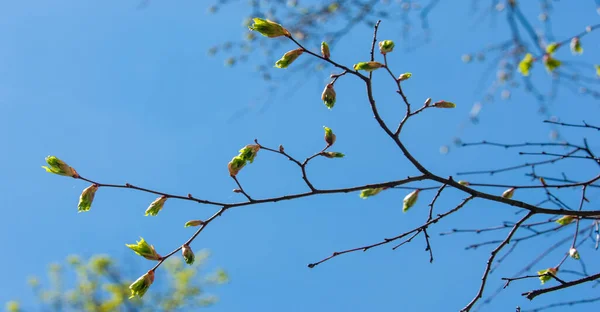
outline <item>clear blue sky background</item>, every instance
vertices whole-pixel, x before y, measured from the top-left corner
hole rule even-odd
[[[208,3],[200,1],[154,1],[144,10],[136,10],[136,1],[65,1],[0,1],[0,128],[2,175],[0,182],[0,235],[2,242],[0,302],[19,298],[27,309],[35,307],[25,277],[44,274],[48,264],[75,253],[87,256],[102,252],[141,266],[132,270],[133,279],[152,267],[124,247],[142,235],[163,254],[183,243],[194,231],[182,226],[187,220],[207,218],[215,209],[187,202],[170,200],[158,217],[143,217],[144,210],[156,196],[127,190],[99,189],[91,212],[77,214],[77,198],[87,183],[45,173],[40,167],[49,153],[61,157],[86,177],[108,183],[126,183],[209,199],[236,202],[244,198],[231,192],[234,186],[225,166],[241,147],[258,138],[262,144],[273,147],[283,144],[288,152],[302,159],[323,147],[323,124],[333,128],[338,137],[334,150],[346,153],[345,160],[316,159],[307,171],[318,188],[334,188],[378,182],[417,174],[373,121],[360,80],[345,76],[336,84],[338,104],[329,112],[319,99],[329,70],[313,76],[290,96],[278,92],[265,112],[254,109],[233,121],[230,116],[247,107],[260,107],[266,85],[252,70],[264,60],[259,54],[245,65],[224,69],[223,58],[206,56],[208,47],[229,40],[237,41],[245,34],[240,21],[250,12],[245,3],[230,4],[216,15],[206,14]],[[328,196],[233,209],[214,222],[191,246],[212,251],[209,268],[222,267],[229,272],[232,283],[212,290],[221,299],[212,311],[456,311],[475,295],[489,250],[465,251],[463,246],[488,238],[504,238],[504,234],[488,235],[437,236],[454,227],[473,228],[497,225],[504,220],[515,221],[514,209],[478,200],[431,230],[435,262],[429,265],[423,237],[393,252],[388,246],[338,257],[311,270],[306,265],[339,250],[372,243],[422,224],[432,192],[424,192],[418,204],[405,215],[400,206],[406,191],[391,190],[364,201],[355,194]],[[508,37],[502,14],[493,28],[488,18],[479,24],[468,6],[444,0],[431,15],[432,43],[408,54],[400,49],[389,57],[395,73],[412,72],[414,77],[404,85],[411,102],[417,104],[429,97],[457,102],[457,110],[429,110],[410,121],[401,139],[431,171],[445,176],[469,169],[485,169],[524,162],[523,157],[499,148],[454,149],[444,156],[438,149],[459,134],[464,141],[546,141],[551,127],[542,124],[534,99],[518,90],[511,99],[487,105],[481,115],[482,124],[459,130],[472,106],[484,94],[478,83],[486,65],[461,63],[461,55]],[[252,197],[261,198],[305,190],[297,168],[281,157],[261,151],[255,162],[240,173],[239,178]],[[593,1],[556,1],[555,36],[564,38],[598,21]],[[550,109],[564,121],[598,121],[598,102],[561,89]],[[372,29],[359,26],[333,49],[332,57],[348,66],[367,59]],[[491,276],[486,296],[502,284],[499,278],[512,275],[554,241],[543,238],[521,246],[504,266]],[[404,107],[384,72],[375,73],[377,102],[388,123],[397,123]],[[510,311],[517,305],[532,306],[518,293],[540,287],[536,279],[512,284],[485,311]],[[587,298],[598,292],[586,285],[554,295],[537,297],[533,306],[571,298]],[[529,183],[521,173],[468,178],[478,182]],[[449,210],[465,196],[456,191],[447,191],[436,208],[440,211]],[[400,40],[399,23],[383,22],[379,38]],[[593,55],[598,55],[598,35],[592,34],[585,43],[584,61],[594,62]],[[555,265],[565,250],[558,250],[538,265],[537,270]],[[516,198],[534,203],[544,197],[542,193],[516,194]],[[591,249],[581,253],[591,270],[598,269]],[[564,200],[576,206],[579,190],[564,191]],[[546,90],[549,79],[539,65],[534,73]],[[580,132],[564,130],[563,138],[580,140]],[[539,3],[533,0],[525,12],[535,17]],[[580,169],[572,178],[586,178],[595,173]],[[599,148],[597,137],[590,136],[592,147]],[[277,55],[294,47],[286,42]],[[573,171],[574,164],[560,168]],[[592,190],[590,199],[599,198]],[[293,76],[287,86],[295,85]]]

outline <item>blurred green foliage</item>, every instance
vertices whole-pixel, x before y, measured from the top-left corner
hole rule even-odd
[[[128,312],[147,311],[185,311],[196,310],[213,304],[217,301],[217,297],[206,293],[204,288],[215,285],[227,283],[229,279],[225,271],[219,269],[204,276],[200,275],[200,269],[208,257],[208,251],[201,251],[196,254],[196,262],[192,265],[186,265],[179,257],[171,257],[163,263],[164,270],[157,270],[156,280],[162,280],[150,290],[151,296],[147,296],[142,299],[128,299],[130,295],[129,285],[133,282],[128,277],[137,276],[140,272],[129,272],[116,264],[114,259],[106,255],[95,255],[86,260],[76,255],[67,257],[65,263],[54,263],[49,265],[48,272],[48,285],[43,285],[37,277],[31,277],[27,280],[39,302],[22,304],[17,301],[7,302],[5,308],[7,312],[44,311],[76,311],[97,312],[120,311]]]

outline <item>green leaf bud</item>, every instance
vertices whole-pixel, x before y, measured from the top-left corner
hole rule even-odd
[[[566,215],[555,221],[555,222],[562,226],[568,225],[574,221],[576,217],[571,215]]]
[[[369,197],[374,196],[381,192],[381,191],[385,189],[385,188],[381,187],[383,188],[370,188],[362,190],[360,194],[360,198],[365,199]]]
[[[324,137],[325,141],[327,144],[327,146],[330,146],[334,144],[336,140],[336,136],[331,129],[325,126],[324,127],[325,133]]]
[[[555,42],[550,44],[546,47],[546,53],[549,54],[553,54],[560,46],[560,44]]]
[[[581,45],[581,43],[578,37],[573,37],[570,43],[570,47],[573,54],[577,55],[581,55],[583,53],[583,49]]]
[[[199,226],[204,224],[205,222],[202,220],[191,220],[187,222],[186,222],[184,226],[184,227]]]
[[[320,155],[321,155],[328,158],[343,158],[345,155],[342,153],[338,152],[334,152],[324,151],[326,152],[321,152]]]
[[[372,61],[368,62],[361,62],[354,65],[353,68],[358,71],[359,70],[363,70],[369,72],[370,72],[385,66],[384,64],[378,62]]]
[[[571,257],[576,260],[580,260],[580,256],[578,250],[576,248],[572,247],[571,249],[570,247],[569,253],[570,257]]]
[[[158,254],[153,246],[148,244],[144,239],[140,237],[140,241],[137,241],[136,244],[126,244],[127,247],[131,249],[137,254],[149,260],[157,260],[157,261],[162,259],[162,257]]]
[[[162,209],[168,197],[163,195],[152,202],[145,212],[145,216],[156,216]]]
[[[433,107],[440,108],[454,108],[457,106],[454,103],[446,101],[441,100],[433,104]]]
[[[235,156],[228,164],[228,169],[231,176],[236,176],[239,171],[246,165],[246,161],[242,158],[239,156]]]
[[[514,194],[515,188],[513,187],[508,189],[502,193],[501,197],[506,199],[510,199],[512,198]]]
[[[395,45],[393,41],[391,40],[385,40],[379,42],[379,49],[381,54],[386,54],[393,51]]]
[[[403,201],[403,212],[407,212],[417,201],[420,190],[416,190],[410,193],[406,196],[405,197]]]
[[[289,51],[283,55],[281,59],[276,62],[275,67],[280,68],[286,68],[298,58],[304,51],[301,47],[297,49]]]
[[[334,89],[333,83],[328,83],[322,93],[322,97],[321,97],[324,103],[328,109],[332,109],[333,108],[336,101],[336,93]]]
[[[323,41],[321,44],[321,53],[323,57],[323,58],[328,59],[330,58],[330,51],[329,47],[327,43]]]
[[[531,68],[533,67],[533,64],[535,60],[532,54],[528,53],[527,53],[523,59],[520,62],[518,66],[518,71],[524,76],[529,76]]]
[[[137,296],[138,298],[142,298],[153,282],[154,280],[155,274],[153,270],[151,270],[139,278],[128,287],[131,291],[131,296],[128,298],[131,299]]]
[[[240,152],[239,157],[240,157],[245,161],[249,161],[247,162],[252,163],[257,154],[260,149],[260,146],[255,144],[251,144],[253,145],[247,145],[238,152]]]
[[[96,184],[94,184],[83,190],[83,192],[81,193],[78,205],[78,212],[82,212],[89,211],[91,207],[96,192],[99,186]]]
[[[397,80],[400,81],[404,81],[409,79],[410,77],[411,79],[412,73],[408,72],[406,73],[404,73],[399,76]]]
[[[194,263],[195,259],[195,256],[191,248],[187,245],[183,245],[182,248],[182,255],[184,259],[185,262],[190,265]]]
[[[47,156],[45,160],[49,166],[42,166],[46,171],[52,173],[65,176],[69,176],[75,178],[79,178],[79,176],[76,171],[76,170],[66,164],[65,162],[54,156]]]
[[[271,38],[277,37],[284,36],[290,37],[291,36],[290,32],[279,24],[276,23],[267,19],[257,18],[253,18],[253,24],[248,28],[253,31],[257,31],[264,36]]]
[[[549,269],[541,270],[537,272],[542,285],[552,279],[552,276],[556,276],[558,269],[559,268],[547,268]]]
[[[552,72],[561,66],[561,61],[551,57],[550,55],[546,54],[543,58],[543,62],[548,72]]]

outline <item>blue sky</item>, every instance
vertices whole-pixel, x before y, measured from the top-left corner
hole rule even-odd
[[[206,50],[217,43],[244,38],[241,20],[250,12],[245,3],[230,4],[214,15],[207,14],[207,4],[196,1],[154,1],[145,9],[137,10],[135,1],[108,1],[86,2],[65,0],[52,2],[0,1],[0,94],[3,177],[0,181],[0,202],[4,212],[0,225],[3,248],[0,302],[16,299],[26,302],[33,298],[25,281],[28,275],[43,275],[48,265],[75,253],[87,256],[103,252],[140,265],[133,279],[153,265],[140,260],[123,245],[143,236],[164,254],[185,241],[194,231],[182,226],[187,220],[209,218],[215,208],[170,199],[158,217],[143,217],[144,211],[155,196],[132,191],[100,188],[90,213],[77,213],[77,199],[87,183],[46,173],[40,168],[46,155],[58,155],[85,177],[107,183],[127,183],[163,191],[229,202],[243,201],[243,196],[230,192],[235,186],[225,167],[240,148],[256,139],[270,148],[283,144],[288,152],[301,159],[323,148],[323,124],[332,128],[338,137],[334,150],[346,153],[346,159],[316,159],[307,170],[317,188],[334,188],[386,181],[417,173],[373,121],[360,80],[344,76],[336,85],[339,100],[331,112],[319,100],[330,67],[321,75],[312,75],[291,95],[276,93],[267,109],[259,113],[266,85],[252,69],[265,61],[259,54],[240,66],[224,68],[222,56],[209,57]],[[460,309],[475,295],[489,250],[465,251],[465,246],[486,238],[500,238],[504,235],[461,235],[439,237],[438,233],[454,228],[486,227],[517,220],[513,209],[478,200],[431,230],[435,262],[429,265],[422,236],[394,252],[387,247],[338,257],[311,270],[305,266],[339,250],[372,243],[422,224],[432,192],[423,193],[420,202],[406,215],[400,210],[406,191],[390,190],[364,201],[357,194],[335,195],[233,209],[217,220],[198,237],[191,247],[211,250],[209,268],[224,267],[233,281],[211,291],[221,298],[212,311],[443,311]],[[403,133],[403,141],[425,166],[442,177],[471,169],[486,169],[524,162],[523,157],[503,149],[483,148],[455,149],[444,155],[438,150],[458,135],[465,141],[545,141],[553,128],[543,124],[533,98],[517,90],[510,99],[486,105],[479,125],[458,129],[483,93],[478,84],[486,65],[462,63],[461,55],[507,37],[505,23],[478,22],[468,8],[443,2],[431,15],[432,43],[410,53],[398,49],[388,58],[395,73],[412,72],[413,76],[403,87],[412,103],[421,103],[428,97],[456,102],[455,110],[430,110],[410,120]],[[297,169],[287,160],[262,150],[253,164],[243,169],[238,178],[252,197],[261,198],[306,190]],[[531,280],[513,284],[483,311],[506,311],[516,306],[531,307],[578,296],[591,297],[595,291],[587,285],[535,300],[531,306],[519,293],[539,287],[539,281]],[[592,2],[579,4],[556,2],[555,36],[563,39],[598,21]],[[568,123],[599,115],[597,101],[560,89],[550,111]],[[367,60],[372,29],[358,26],[332,50],[332,59],[347,65]],[[523,246],[490,279],[487,295],[501,285],[500,277],[512,275],[556,239],[543,238]],[[386,122],[397,123],[404,107],[384,72],[375,72],[375,95]],[[478,182],[529,183],[521,172],[468,178]],[[383,22],[378,38],[395,40],[402,47],[398,23]],[[593,63],[599,35],[592,34],[583,42],[586,51],[581,60]],[[449,190],[437,208],[446,211],[465,197],[458,192]],[[294,75],[279,87],[288,88],[306,77],[300,73],[272,68],[272,73]],[[564,138],[580,141],[581,132],[568,129],[561,132]],[[537,202],[543,193],[515,195],[520,200]],[[542,262],[540,269],[556,264],[563,250]],[[579,192],[566,190],[563,198],[575,206]],[[550,80],[540,68],[534,73],[544,87]],[[576,169],[577,161],[545,172]],[[588,135],[592,148],[599,148],[597,133]],[[579,169],[572,178],[589,178],[589,172]],[[283,43],[276,56],[296,47]],[[536,2],[524,11],[535,16],[538,9]],[[230,118],[250,105],[251,109],[240,118]],[[589,191],[589,199],[598,198],[598,191]]]

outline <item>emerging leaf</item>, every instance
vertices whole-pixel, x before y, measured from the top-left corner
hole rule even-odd
[[[197,226],[202,225],[205,223],[203,220],[191,220],[187,222],[186,222],[184,226],[185,227]]]
[[[599,78],[600,76],[600,65],[593,65],[595,66],[596,74]]]
[[[343,158],[345,155],[342,153],[338,152],[334,152],[324,151],[326,152],[321,152],[320,155],[321,155],[328,158]]]
[[[150,205],[145,212],[145,216],[156,216],[162,209],[167,199],[167,197],[165,196],[161,196],[151,203]]]
[[[555,222],[562,226],[568,225],[569,224],[573,221],[574,221],[576,217],[574,216],[569,215],[565,215],[557,220]]]
[[[524,76],[529,76],[529,74],[535,60],[532,55],[533,54],[527,53],[523,59],[520,62],[518,66],[518,71]]]
[[[249,161],[247,162],[252,163],[257,154],[257,153],[260,149],[260,146],[255,144],[251,144],[253,145],[248,145],[243,148],[238,152],[240,152],[239,157],[240,157],[245,161]]]
[[[381,53],[382,54],[386,54],[393,51],[393,49],[395,45],[393,41],[391,40],[385,40],[379,42],[379,49]]]
[[[386,188],[368,188],[370,189],[365,189],[361,191],[360,196],[360,198],[365,199],[372,196],[376,195]]]
[[[369,72],[370,72],[385,66],[384,64],[378,62],[372,61],[368,62],[361,62],[354,65],[353,68],[356,70],[363,70]]]
[[[510,199],[512,198],[514,194],[515,188],[513,187],[514,188],[510,188],[503,192],[504,193],[500,196],[503,198]]]
[[[49,166],[42,166],[46,171],[52,173],[65,176],[69,176],[75,178],[79,178],[79,176],[75,170],[64,162],[58,158],[54,156],[47,156],[45,160]]]
[[[409,79],[410,77],[411,79],[412,73],[409,72],[401,74],[398,78],[398,81],[404,81]]]
[[[329,47],[327,43],[323,41],[321,44],[321,53],[323,57],[323,58],[328,59],[330,58],[330,51]]]
[[[322,93],[322,97],[321,98],[328,109],[332,109],[333,108],[336,101],[336,93],[333,87],[333,83],[328,83]]]
[[[551,57],[550,55],[546,54],[543,58],[543,62],[548,72],[552,72],[561,66],[561,61],[558,60]]]
[[[571,249],[570,247],[569,253],[570,257],[571,257],[576,260],[579,260],[580,258],[580,257],[579,253],[577,249],[572,247]]]
[[[257,18],[253,18],[254,25],[249,26],[249,30],[257,31],[264,36],[271,38],[277,37],[284,36],[290,37],[291,36],[290,32],[279,24],[276,23],[267,19]]]
[[[583,53],[583,49],[581,45],[580,41],[578,37],[573,37],[570,43],[570,47],[573,54],[577,55],[581,55]]]
[[[416,190],[410,193],[404,198],[403,203],[403,212],[407,212],[417,201],[420,190]]]
[[[137,296],[138,298],[142,298],[153,282],[154,280],[155,275],[154,271],[151,270],[139,278],[128,287],[131,291],[131,296],[128,298],[131,299]]]
[[[96,192],[99,186],[97,184],[93,184],[84,190],[80,196],[78,207],[78,212],[82,212],[89,211],[91,207]]]
[[[280,68],[286,68],[298,58],[304,51],[301,47],[297,49],[286,52],[281,59],[276,62],[275,67]]]
[[[471,184],[467,181],[461,180],[457,182],[459,183],[458,184],[465,186],[469,186]]]
[[[127,247],[131,249],[137,254],[149,260],[157,260],[157,261],[162,259],[162,257],[158,254],[153,246],[148,244],[144,239],[140,237],[140,241],[137,241],[136,244],[126,244]]]
[[[330,146],[334,144],[336,140],[336,136],[331,129],[325,126],[324,125],[325,134],[324,139],[328,146]]]
[[[236,176],[239,171],[246,165],[246,161],[242,158],[239,156],[235,156],[228,164],[228,169],[231,176]]]
[[[433,104],[433,107],[440,108],[455,108],[456,106],[455,104],[451,102],[445,101],[441,100],[443,101],[439,101]]]
[[[550,54],[550,55],[554,53],[560,46],[560,44],[555,42],[550,44],[546,47],[546,53]]]
[[[228,165],[228,169],[231,176],[236,176],[239,171],[248,163],[246,162],[252,163],[257,154],[260,149],[260,145],[247,145],[239,151],[240,154],[231,160]]]
[[[542,285],[552,279],[552,276],[556,276],[558,269],[556,268],[547,268],[549,269],[541,270],[537,272]]]
[[[183,245],[182,248],[182,255],[184,259],[185,262],[190,265],[194,263],[195,259],[195,256],[191,248],[187,245]]]

